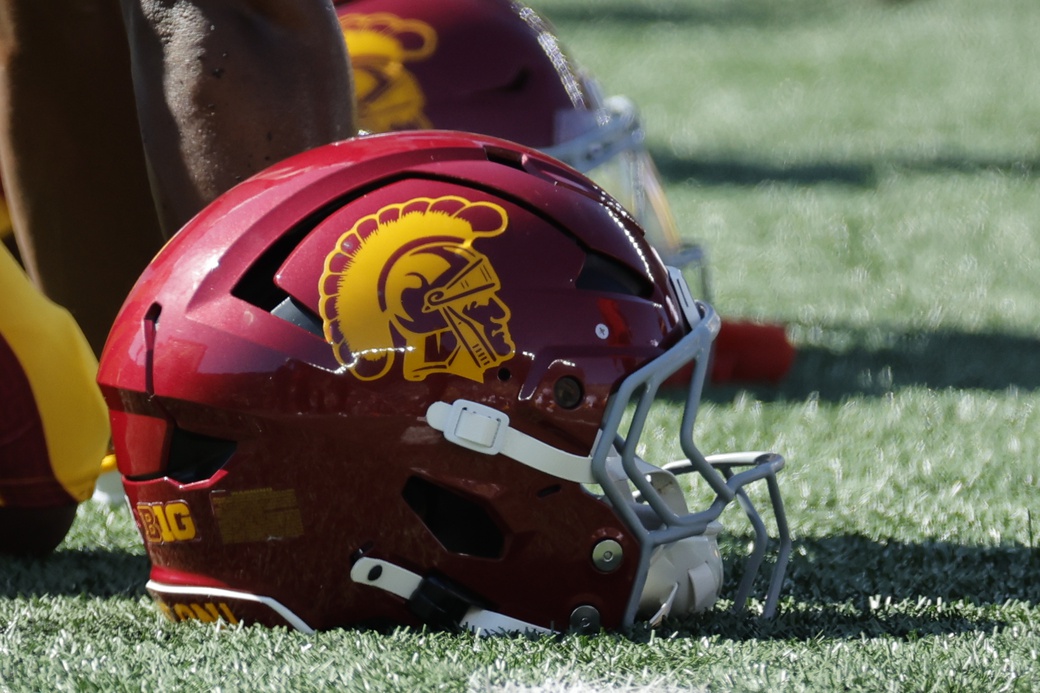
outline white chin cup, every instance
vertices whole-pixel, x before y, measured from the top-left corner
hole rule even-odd
[[[722,528],[720,523],[713,521],[702,535],[691,537],[658,547],[651,557],[648,573],[639,604],[639,615],[655,626],[668,615],[677,616],[704,611],[712,607],[718,598],[723,583],[723,565],[716,538]]]

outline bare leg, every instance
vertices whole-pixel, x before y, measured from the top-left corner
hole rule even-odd
[[[0,157],[7,196],[23,262],[33,280],[51,299],[67,308],[80,324],[95,353],[99,353],[118,309],[135,280],[162,243],[148,182],[136,117],[125,32],[118,8],[112,0],[0,0]]]
[[[355,134],[353,94],[349,61],[331,0],[122,0],[134,65],[134,79],[144,143],[160,218],[167,232],[173,233],[208,202],[241,180],[290,155]]]

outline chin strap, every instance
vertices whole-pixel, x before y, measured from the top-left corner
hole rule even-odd
[[[550,633],[547,629],[492,611],[478,607],[466,596],[446,582],[432,577],[426,578],[390,562],[368,557],[362,557],[354,563],[350,573],[351,579],[358,583],[379,588],[404,599],[412,613],[427,623],[440,626],[459,626],[475,632],[489,634],[513,632]]]
[[[510,426],[508,415],[496,409],[471,401],[460,399],[453,403],[435,402],[429,406],[426,416],[428,424],[433,428],[442,432],[447,440],[463,447],[490,455],[502,454],[523,464],[561,479],[584,484],[598,483],[592,473],[591,457],[571,454],[549,445]]]

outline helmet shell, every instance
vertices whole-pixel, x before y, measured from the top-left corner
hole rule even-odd
[[[509,0],[440,0],[432,2],[409,0],[342,0],[335,5],[353,63],[360,127],[371,132],[432,128],[479,132],[542,149],[557,143],[557,116],[577,109],[590,110],[599,106],[599,99],[590,90],[581,71],[560,45],[551,26],[531,9]]]
[[[597,543],[610,537],[631,557],[637,544],[608,503],[588,489],[500,455],[489,455],[452,444],[426,421],[430,404],[464,399],[503,411],[515,429],[570,454],[589,455],[611,392],[625,376],[662,353],[687,331],[663,266],[631,217],[589,180],[533,150],[488,137],[431,131],[371,136],[319,148],[286,160],[229,191],[192,220],[148,266],[118,316],[101,359],[99,382],[110,409],[114,443],[127,494],[153,566],[152,581],[168,587],[157,596],[171,616],[229,618],[321,628],[386,622],[419,623],[401,597],[351,581],[350,568],[359,555],[378,557],[426,577],[437,575],[484,607],[542,627],[565,627],[575,608],[596,607],[606,628],[619,625],[635,579],[635,560],[603,573],[590,558]],[[224,595],[219,604],[200,595]]]

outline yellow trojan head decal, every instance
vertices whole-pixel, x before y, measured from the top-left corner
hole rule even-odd
[[[367,132],[384,132],[406,129],[430,129],[432,125],[423,112],[425,97],[416,78],[405,67],[405,63],[427,58],[436,48],[436,33],[430,25],[418,20],[403,19],[388,13],[367,14],[346,14],[339,18],[353,67],[359,126]]]
[[[387,206],[357,221],[338,241],[334,250],[327,256],[319,289],[325,336],[340,363],[362,381],[384,377],[400,355],[405,379],[419,381],[434,373],[448,373],[482,382],[485,371],[511,358],[515,349],[508,327],[511,311],[499,298],[500,281],[488,258],[473,248],[474,239],[502,234],[509,222],[504,208],[489,202],[471,202],[460,197],[418,198]]]

